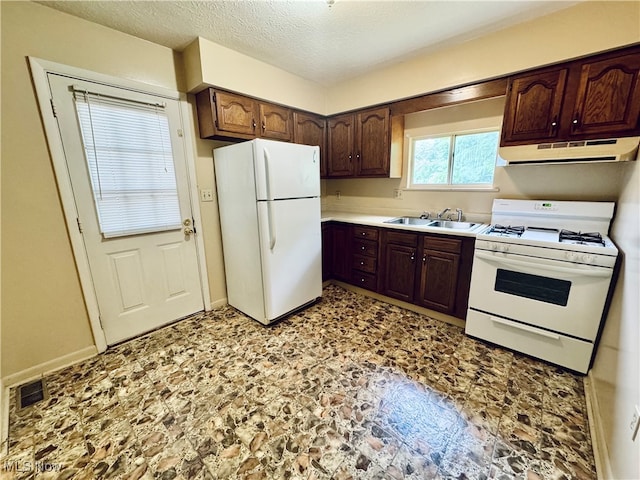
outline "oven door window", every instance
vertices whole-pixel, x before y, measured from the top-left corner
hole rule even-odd
[[[571,286],[571,282],[564,280],[501,269],[497,269],[495,287],[495,291],[535,300],[551,304],[563,306],[567,305]]]

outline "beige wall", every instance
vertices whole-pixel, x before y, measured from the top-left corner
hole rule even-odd
[[[530,68],[621,46],[640,41],[640,1],[588,1],[558,12],[457,45],[420,56],[414,59],[385,68],[368,75],[349,80],[331,88],[328,93],[327,112],[333,113],[455,86],[495,77]]]
[[[324,113],[326,109],[326,88],[317,83],[305,79],[202,38],[197,38],[184,51],[187,92],[197,92],[207,85],[211,85],[304,110],[320,113]],[[230,64],[234,68],[226,68]]]
[[[176,56],[171,50],[76,18],[30,2],[1,2],[2,16],[2,104],[1,160],[2,164],[2,314],[2,377],[7,376],[93,346],[93,340],[75,266],[53,171],[30,77],[26,56],[33,56],[102,73],[175,89],[179,88],[181,81],[176,75]]]
[[[640,438],[632,442],[629,426],[636,405],[640,405],[640,221],[640,166],[637,161],[624,166],[616,217],[611,234],[625,256],[623,265],[594,365],[590,375],[594,385],[600,409],[598,413],[602,422],[613,478],[620,479],[640,479]]]

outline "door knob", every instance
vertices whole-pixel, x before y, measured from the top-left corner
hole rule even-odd
[[[193,234],[194,232],[193,228],[187,227],[183,230],[185,236],[189,236]]]

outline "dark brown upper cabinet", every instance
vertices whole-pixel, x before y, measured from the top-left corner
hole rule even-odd
[[[260,129],[260,137],[285,141],[293,141],[293,121],[291,109],[276,105],[262,102],[258,102],[259,107]]]
[[[314,146],[316,145],[320,147],[320,173],[321,177],[327,177],[327,160],[326,155],[327,133],[327,123],[324,117],[317,115],[295,111],[293,115],[294,131],[294,142]]]
[[[552,141],[557,138],[562,102],[565,88],[568,69],[564,68],[548,72],[516,77],[511,80],[503,123],[503,143],[536,140]]]
[[[401,148],[397,152],[392,150],[392,134],[390,109],[386,107],[364,110],[353,113],[340,115],[328,119],[328,177],[390,177],[390,171],[391,157],[401,153]],[[400,133],[398,142],[401,146],[402,124],[392,132]]]
[[[595,135],[601,137],[614,131],[616,135],[633,134],[638,132],[638,119],[640,112],[640,52],[583,64],[570,126],[572,135]]]
[[[289,141],[293,140],[293,119],[291,109],[277,105],[259,101],[253,98],[211,88],[202,91],[196,95],[199,128],[201,138],[209,139],[214,138],[242,140],[247,140],[260,137],[278,140]]]
[[[634,47],[525,73],[511,77],[508,85],[501,145],[512,145],[631,136],[640,134],[640,48]]]
[[[390,111],[388,107],[371,110],[367,110],[357,113],[356,118],[356,162],[355,175],[361,177],[384,176],[389,176],[390,150]]]
[[[334,117],[328,119],[328,144],[327,177],[346,177],[353,176],[355,170],[353,161],[354,157],[355,139],[355,114],[347,114]]]

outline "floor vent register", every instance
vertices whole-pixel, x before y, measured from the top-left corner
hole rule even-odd
[[[47,398],[48,397],[45,382],[44,384],[43,378],[35,381],[24,384],[18,387],[17,398],[18,408],[21,409],[31,406]]]

